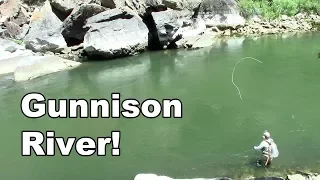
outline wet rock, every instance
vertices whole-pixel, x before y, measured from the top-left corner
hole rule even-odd
[[[76,45],[77,45],[83,42],[84,35],[85,35],[88,29],[83,27],[85,25],[85,21],[89,18],[102,12],[106,10],[107,9],[99,5],[93,4],[85,4],[78,7],[72,11],[71,15],[65,20],[64,21],[62,27],[62,33],[67,42],[69,46]]]
[[[39,60],[34,62],[33,64],[29,65],[18,66],[15,70],[14,73],[14,79],[16,82],[20,82],[29,80],[49,74],[57,72],[64,70],[68,70],[76,67],[80,65],[81,65],[81,63],[73,61],[66,60],[55,56],[33,56],[34,59],[39,58]]]
[[[26,35],[25,40],[26,47],[36,52],[47,52],[45,51],[59,52],[67,45],[62,35],[60,30],[62,23],[56,15],[52,11],[51,4],[47,1],[46,2],[39,11],[37,10],[34,12],[31,18],[30,29],[28,34]]]
[[[200,36],[198,37],[194,37],[190,40],[186,42],[186,46],[190,48],[195,49],[201,48],[208,47],[212,46],[214,42],[213,41],[211,36]],[[195,41],[191,40],[194,39],[195,39]]]
[[[111,58],[123,56],[133,55],[141,51],[145,50],[148,44],[148,30],[147,26],[143,23],[142,19],[130,9],[125,7],[126,8],[118,8],[112,9],[96,15],[92,17],[87,20],[86,28],[90,28],[86,34],[84,38],[84,48],[86,52],[90,56],[97,56],[105,58]]]

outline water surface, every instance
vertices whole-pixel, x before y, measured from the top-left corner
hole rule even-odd
[[[247,174],[262,176],[290,169],[310,168],[316,170],[320,170],[320,150],[319,123],[320,95],[319,72],[320,62],[318,58],[320,33],[285,37],[273,36],[259,38],[235,39],[227,41],[218,41],[213,47],[190,51],[181,50],[144,53],[138,56],[110,61],[97,62],[85,64],[79,68],[42,77],[26,83],[12,83],[9,76],[1,77],[0,106],[1,122],[0,179],[15,180],[48,180],[67,179],[86,180],[91,179],[100,180],[113,179],[122,180],[133,179],[137,173],[153,173],[178,178],[214,177],[225,176],[237,177]],[[40,92],[48,98],[103,98],[110,99],[113,92],[121,92],[121,99],[130,98],[141,100],[149,98],[163,99],[168,98],[179,98],[183,104],[183,119],[147,119],[142,117],[135,119],[52,119],[45,117],[38,119],[27,119],[20,111],[21,98],[28,92]],[[58,136],[92,136],[109,136],[112,130],[121,130],[121,143],[121,157],[104,156],[81,157],[75,151],[68,157],[62,157],[58,154],[54,157],[21,157],[21,130],[54,130]],[[259,156],[259,152],[251,151],[261,140],[261,134],[266,129],[270,131],[279,148],[280,156],[274,160],[272,167],[268,170],[255,168],[252,162]],[[261,63],[248,59],[242,61],[235,70],[234,81],[241,91],[242,100],[231,80],[233,68],[240,59],[248,56],[258,59]]]

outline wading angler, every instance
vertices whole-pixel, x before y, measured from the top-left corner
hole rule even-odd
[[[147,118],[155,118],[161,116],[164,118],[182,118],[182,104],[180,100],[176,99],[163,99],[162,103],[155,99],[148,99],[140,103],[137,99],[128,99],[120,101],[120,93],[114,93],[110,96],[112,96],[111,105],[107,99],[92,99],[88,101],[84,99],[48,99],[46,100],[45,96],[40,93],[30,93],[25,95],[22,99],[21,104],[21,110],[26,117],[33,118],[39,118],[47,114],[52,118],[100,118],[98,117],[107,118],[120,118],[120,114],[126,118],[135,118],[141,115]]]

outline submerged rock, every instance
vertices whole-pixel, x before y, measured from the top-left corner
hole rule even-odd
[[[44,52],[48,51],[55,52],[59,52],[63,50],[67,45],[62,35],[60,30],[62,23],[56,15],[52,11],[50,3],[46,1],[43,7],[38,11],[36,10],[31,18],[31,21],[29,33],[26,35],[25,40],[26,47],[36,52]]]
[[[128,8],[115,8],[96,15],[88,19],[85,27],[90,28],[86,34],[84,38],[84,48],[89,56],[97,56],[105,58],[111,58],[123,56],[132,55],[144,50],[148,44],[148,29],[140,17]]]

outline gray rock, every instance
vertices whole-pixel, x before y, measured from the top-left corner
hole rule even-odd
[[[51,5],[62,13],[65,14],[67,14],[71,13],[73,9],[77,7],[78,4],[74,1],[76,0],[50,0]]]
[[[243,17],[238,14],[227,14],[219,15],[221,14],[217,14],[215,15],[209,19],[206,20],[206,25],[209,26],[213,27],[217,27],[222,30],[229,29],[236,29],[244,26],[246,21],[245,20]]]
[[[170,44],[175,38],[175,36],[177,32],[181,27],[182,25],[182,21],[179,21],[179,15],[176,11],[169,9],[165,11],[156,12],[152,12],[151,14],[153,19],[155,23],[156,28],[156,32],[152,32],[155,34],[156,34],[159,41],[160,46],[166,46]]]
[[[293,21],[284,21],[286,22],[282,22],[281,25],[282,27],[286,29],[295,30],[299,28],[299,24],[298,26],[297,22]]]
[[[94,4],[101,5],[101,2],[98,0],[50,0],[51,5],[55,8],[61,13],[66,16],[68,16],[73,10],[82,5],[87,4]]]
[[[21,26],[25,24],[29,23],[29,15],[27,11],[24,7],[20,7],[20,9],[17,16],[11,21],[13,22],[19,26]]]
[[[49,74],[57,72],[64,70],[68,70],[76,67],[80,65],[81,65],[81,63],[73,61],[63,59],[59,57],[53,56],[33,56],[33,58],[37,59],[38,57],[39,61],[35,61],[33,64],[27,65],[22,65],[17,67],[14,72],[14,80],[17,82],[21,82],[33,79]]]
[[[254,180],[285,180],[283,178],[279,177],[264,177],[260,178],[254,178]]]
[[[214,41],[213,41],[211,36],[207,36],[199,35],[197,36],[189,37],[181,41],[181,43],[179,40],[178,46],[180,47],[184,47],[194,49],[196,49],[200,48],[209,47],[213,45]]]
[[[293,175],[289,175],[287,176],[287,180],[307,180],[305,177],[300,174],[295,174]]]
[[[163,4],[167,7],[171,8],[172,9],[178,10],[182,10],[184,6],[182,0],[163,0]]]
[[[93,4],[85,4],[74,9],[71,14],[66,20],[64,20],[62,27],[62,33],[64,37],[68,40],[69,39],[76,39],[82,41],[83,41],[84,36],[88,29],[83,27],[85,25],[85,21],[89,18],[102,12],[106,10],[107,9],[99,5]]]
[[[25,37],[29,31],[30,26],[28,24],[24,24],[21,28],[21,33],[20,34],[16,36],[16,40],[17,39],[21,40],[25,38]]]
[[[148,10],[148,8],[157,9],[163,9],[165,6],[172,9],[179,10],[192,10],[198,6],[201,1],[202,0],[101,0],[102,7],[103,6],[109,8],[118,8],[126,6],[130,7],[130,9],[134,10],[136,13],[142,16],[146,14]]]
[[[101,5],[108,8],[116,8],[125,6],[125,0],[101,0]]]
[[[62,23],[56,15],[52,11],[50,3],[46,1],[43,7],[38,11],[34,12],[32,19],[31,17],[30,29],[28,34],[26,35],[25,40],[26,47],[36,52],[47,52],[45,51],[59,52],[67,45],[62,35],[60,30]]]
[[[17,67],[22,66],[26,66],[31,65],[41,60],[44,56],[35,56],[32,54],[20,54],[22,55],[7,58],[0,61],[0,74],[2,74],[13,73]]]
[[[211,13],[207,16],[205,16],[205,20],[209,22],[205,23],[209,25],[212,27],[217,27],[220,29],[231,29],[229,28],[235,29],[244,26],[246,21],[245,20],[241,15],[240,17],[240,12],[236,1],[234,0],[224,0],[216,1],[208,0],[204,0],[202,9],[205,10]]]
[[[10,21],[11,22],[6,22],[4,23],[6,28],[6,33],[8,37],[13,38],[17,38],[18,35],[21,34],[22,31],[21,30],[20,26],[15,23]]]
[[[7,51],[11,53],[12,53],[18,50],[25,50],[25,47],[16,43],[12,41],[0,38],[0,52],[3,53],[5,52],[3,51]],[[1,58],[1,54],[0,56]]]
[[[105,58],[113,58],[115,57],[132,55],[144,50],[147,46],[148,42],[148,29],[140,17],[128,8],[115,8],[104,12],[89,18],[85,27],[90,28],[84,38],[84,48],[87,53],[91,56],[101,56]]]

